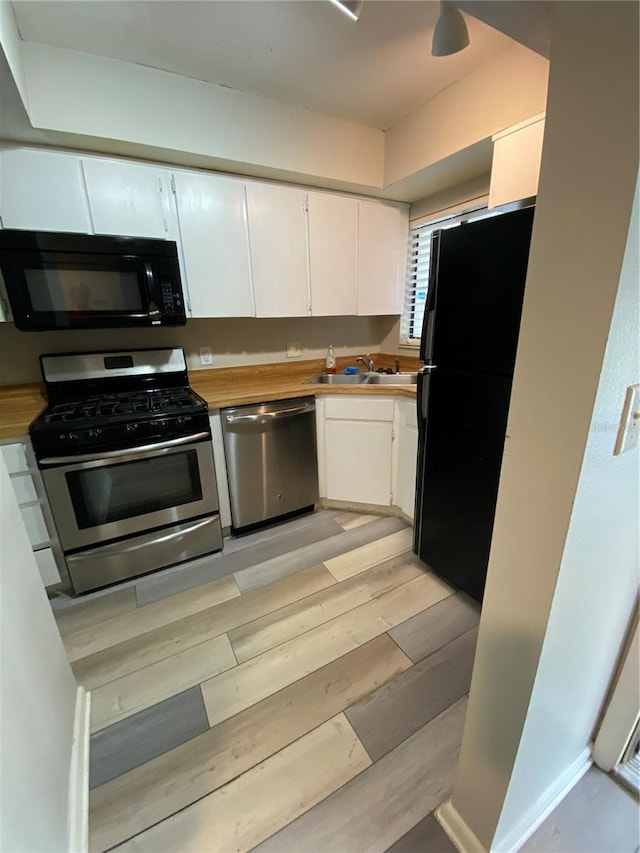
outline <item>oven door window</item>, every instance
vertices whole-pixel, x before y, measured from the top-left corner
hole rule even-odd
[[[197,450],[190,450],[133,461],[75,470],[65,474],[78,528],[85,529],[191,503],[202,499],[202,491],[198,469]]]

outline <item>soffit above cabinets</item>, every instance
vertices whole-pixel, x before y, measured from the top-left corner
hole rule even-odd
[[[325,0],[242,0],[206,2],[187,0],[120,0],[14,0],[13,5],[22,39],[148,66],[250,93],[384,130],[512,45],[510,38],[467,14],[471,43],[467,49],[451,57],[435,58],[430,55],[432,33],[438,14],[437,1],[409,2],[402,0],[367,0],[357,23],[348,19]]]

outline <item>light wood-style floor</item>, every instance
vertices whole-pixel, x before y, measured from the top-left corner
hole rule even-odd
[[[92,691],[91,742],[90,848],[94,850],[170,851],[392,851],[400,853],[454,850],[431,813],[450,793],[460,744],[475,647],[479,611],[474,602],[454,592],[411,553],[412,530],[398,519],[324,511],[225,544],[224,554],[144,578],[124,588],[53,607],[77,679]]]

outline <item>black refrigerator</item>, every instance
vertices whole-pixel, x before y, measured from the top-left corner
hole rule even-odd
[[[425,365],[419,374],[417,393],[419,441],[418,446],[416,503],[413,551],[439,575],[480,602],[483,596],[489,556],[526,277],[534,208],[528,207],[433,233],[431,263],[420,355]]]

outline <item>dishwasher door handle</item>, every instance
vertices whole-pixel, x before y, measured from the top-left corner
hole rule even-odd
[[[284,417],[289,417],[315,411],[315,406],[303,406],[271,412],[267,412],[258,414],[234,416],[236,415],[226,415],[225,418],[227,424],[248,423],[266,423],[272,420]]]

